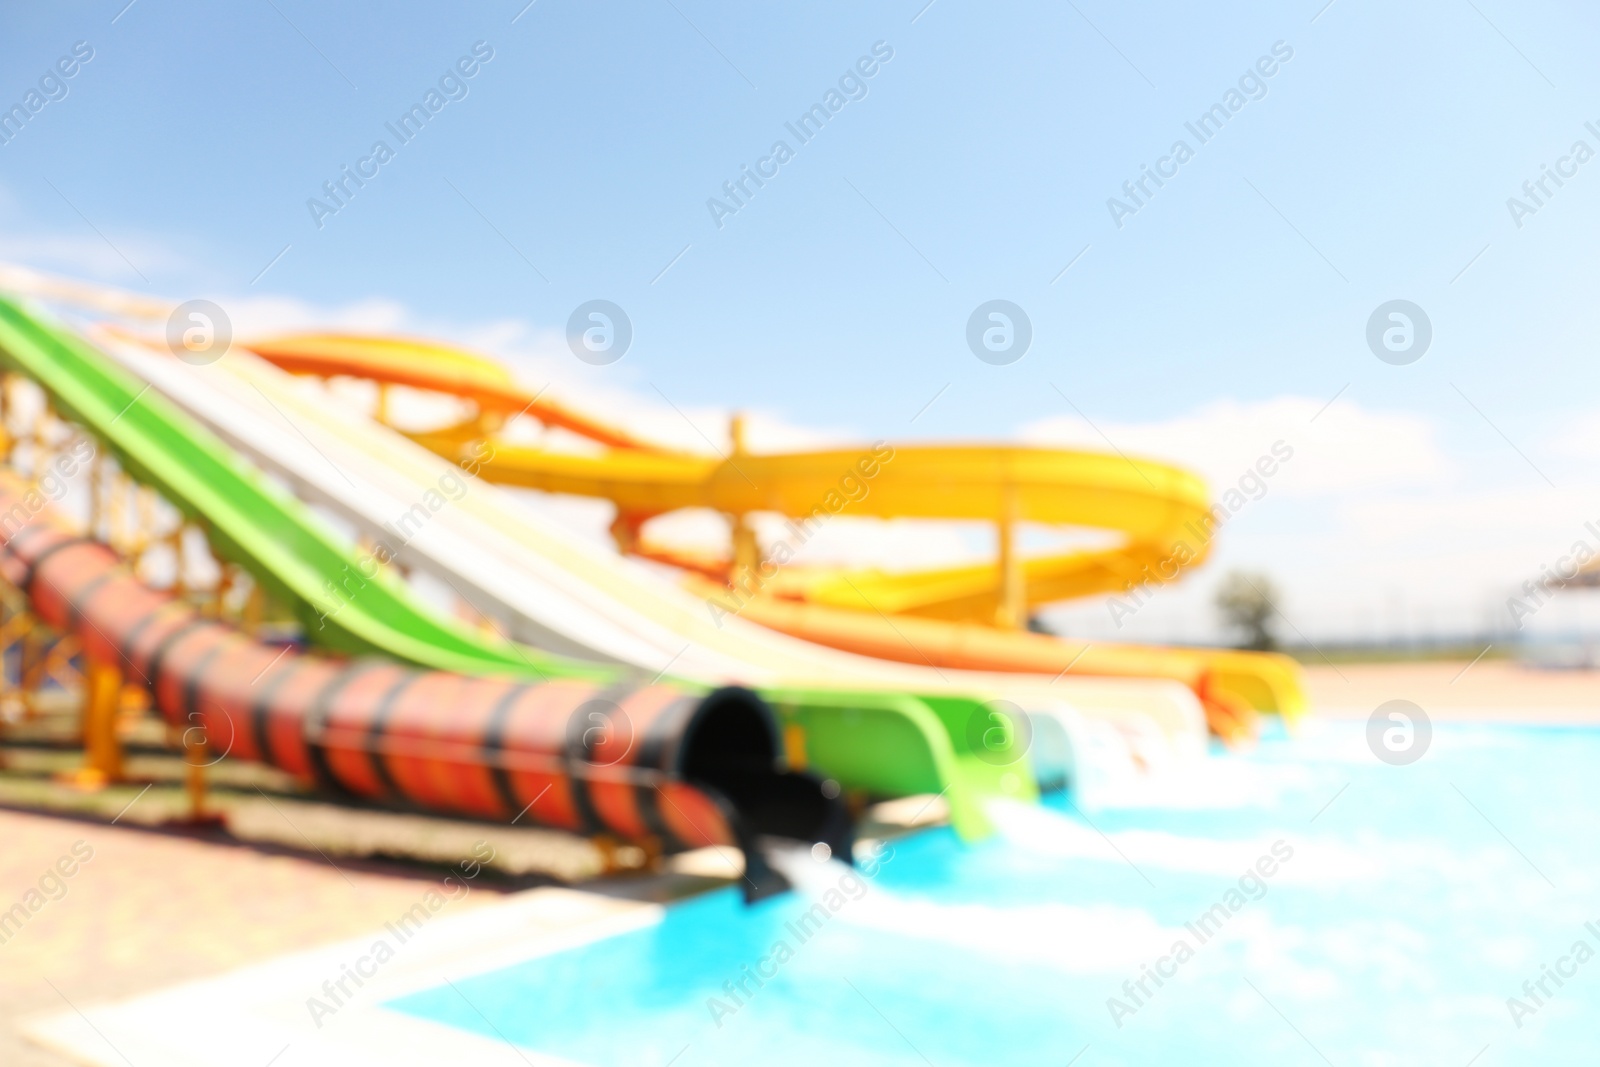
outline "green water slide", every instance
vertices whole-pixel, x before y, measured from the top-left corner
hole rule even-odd
[[[0,362],[39,384],[59,411],[93,435],[133,477],[155,489],[206,531],[217,554],[244,567],[274,596],[293,610],[311,642],[334,651],[355,655],[380,654],[422,667],[467,674],[554,678],[606,678],[614,672],[564,661],[535,650],[489,639],[423,605],[397,577],[366,562],[301,503],[155,392],[76,335],[45,323],[13,303],[0,298]]]
[[[354,655],[380,655],[429,669],[537,680],[576,678],[603,680],[621,676],[618,668],[574,662],[531,647],[494,639],[434,611],[386,568],[375,568],[301,502],[160,394],[75,334],[0,296],[0,364],[38,383],[60,413],[85,429],[135,478],[151,486],[206,531],[218,555],[247,569],[270,594],[293,610],[309,641],[331,651]],[[784,722],[803,740],[799,760],[849,789],[876,795],[943,794],[956,832],[970,839],[990,832],[980,801],[986,796],[1031,797],[1034,777],[1007,723],[992,727],[990,707],[980,699],[806,687],[763,691]],[[969,727],[976,721],[988,727],[979,734]],[[703,683],[676,680],[699,690]]]

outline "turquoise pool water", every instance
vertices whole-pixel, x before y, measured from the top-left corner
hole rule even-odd
[[[837,865],[807,863],[806,889],[747,909],[729,889],[669,907],[661,924],[405,997],[387,1008],[595,1067],[775,1064],[876,1065],[1236,1065],[1583,1064],[1600,1062],[1600,962],[1576,947],[1600,953],[1600,731],[1442,725],[1419,763],[1391,768],[1366,751],[1362,724],[1318,724],[1298,739],[1269,738],[1250,754],[1219,754],[1173,790],[1183,803],[1147,801],[1081,812],[1064,798],[1040,808],[1002,808],[998,838],[967,848],[942,829],[899,840],[859,882]]]

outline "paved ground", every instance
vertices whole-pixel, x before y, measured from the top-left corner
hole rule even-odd
[[[0,811],[0,911],[21,900],[60,858],[93,849],[92,859],[82,865],[24,926],[0,947],[0,1062],[10,1067],[63,1067],[68,1062],[20,1040],[12,1026],[19,1017],[132,994],[224,971],[244,963],[356,935],[374,926],[374,915],[396,914],[410,907],[439,875],[380,873],[304,858],[62,818]],[[449,906],[463,911],[493,897],[474,892]]]
[[[1305,670],[1313,708],[1322,715],[1366,715],[1388,699],[1412,700],[1435,718],[1463,718],[1501,721],[1600,722],[1600,672],[1532,669],[1507,661],[1485,660],[1472,664],[1462,661],[1383,664],[1349,664],[1309,666]]]

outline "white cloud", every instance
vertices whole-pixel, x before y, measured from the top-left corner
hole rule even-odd
[[[1216,401],[1168,420],[1131,423],[1098,422],[1099,429],[1128,454],[1149,455],[1200,471],[1218,497],[1279,440],[1294,448],[1294,456],[1220,529],[1210,562],[1194,577],[1161,592],[1124,627],[1115,627],[1104,601],[1089,600],[1051,609],[1051,622],[1074,634],[1130,640],[1215,639],[1217,622],[1209,600],[1219,578],[1233,568],[1266,571],[1285,592],[1283,607],[1300,632],[1311,637],[1376,638],[1389,633],[1474,632],[1491,619],[1510,622],[1504,604],[1507,593],[1567,552],[1579,537],[1600,546],[1583,522],[1600,518],[1593,477],[1581,463],[1563,471],[1551,468],[1560,488],[1552,488],[1512,450],[1468,418],[1462,442],[1445,453],[1445,426],[1426,414],[1404,411],[1374,411],[1344,397],[1334,402],[1285,395],[1256,402]],[[1600,460],[1600,437],[1587,419],[1560,428],[1532,454]],[[1023,436],[1033,442],[1105,449],[1105,439],[1079,419],[1054,419],[1024,427]]]
[[[1600,460],[1600,412],[1590,411],[1579,417],[1571,419],[1545,439],[1542,450],[1563,458],[1592,463]]]
[[[536,389],[548,386],[548,396],[625,427],[635,434],[686,451],[702,454],[725,454],[731,449],[731,419],[736,412],[744,414],[746,445],[751,451],[783,451],[841,446],[856,443],[861,436],[846,429],[799,425],[771,411],[692,403],[670,384],[645,379],[626,355],[616,364],[596,368],[574,358],[561,332],[516,320],[501,320],[493,323],[466,327],[445,323],[431,324],[432,336],[456,338],[463,346],[506,362],[521,381]]]
[[[165,243],[150,236],[112,228],[96,231],[87,221],[58,232],[43,232],[32,229],[33,219],[10,189],[0,184],[0,262],[8,261],[46,269],[62,270],[124,285],[142,285],[152,274],[184,267],[188,262]],[[61,204],[62,209],[79,210],[71,204]]]
[[[323,307],[293,298],[271,295],[231,295],[219,293],[205,295],[223,307],[231,320],[236,338],[305,331],[338,332],[409,333],[410,314],[403,304],[392,300],[371,299],[334,307]]]
[[[181,257],[158,242],[139,236],[120,233],[108,233],[109,240],[91,232],[85,235],[31,235],[11,233],[0,235],[0,261],[13,261],[110,280],[127,285],[140,285],[140,276],[181,267],[185,262]]]
[[[1098,422],[1098,431],[1079,417],[1059,417],[1028,424],[1019,433],[1028,443],[1106,450],[1108,440],[1129,455],[1149,457],[1193,469],[1206,476],[1214,494],[1234,485],[1281,441],[1294,455],[1271,480],[1273,492],[1296,496],[1318,496],[1365,490],[1434,484],[1454,473],[1439,447],[1437,427],[1428,419],[1409,413],[1369,411],[1347,400],[1327,401],[1295,396],[1284,396],[1248,404],[1229,399],[1207,404],[1188,414],[1156,422]]]

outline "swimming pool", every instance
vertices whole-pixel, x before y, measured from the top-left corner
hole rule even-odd
[[[1313,723],[1300,738],[1268,738],[1255,751],[1207,760],[1164,801],[1130,802],[1082,813],[1063,797],[1038,808],[1002,807],[996,839],[964,847],[945,829],[898,840],[859,876],[836,864],[810,864],[803,890],[747,908],[730,888],[668,907],[658,924],[390,1001],[388,1009],[594,1067],[676,1064],[980,1065],[1319,1064],[1337,1065],[1583,1063],[1599,1059],[1600,965],[1575,947],[1600,951],[1600,845],[1592,829],[1600,801],[1600,730],[1439,725],[1427,756],[1409,767],[1386,766],[1367,751],[1363,723]]]

